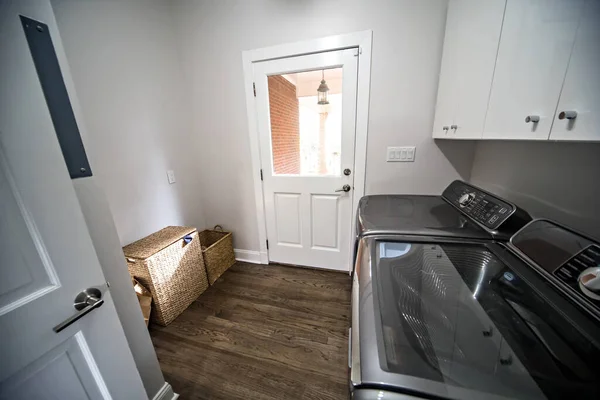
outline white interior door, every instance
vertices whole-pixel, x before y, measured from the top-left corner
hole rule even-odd
[[[0,169],[0,399],[140,399],[147,398],[116,312],[92,243],[61,152],[51,117],[32,58],[19,16],[23,15],[45,23],[38,28],[49,30],[61,62],[65,59],[49,1],[27,1],[1,1],[0,7]],[[98,288],[102,294],[102,305],[59,332],[53,330],[56,326],[78,313],[74,306],[74,299],[79,292],[90,287]]]
[[[259,134],[269,258],[271,262],[277,262],[348,271],[350,267],[354,154],[358,49],[349,49],[254,63],[257,117]],[[323,77],[329,88],[327,105],[318,105],[317,90]]]

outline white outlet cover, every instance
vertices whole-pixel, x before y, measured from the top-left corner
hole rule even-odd
[[[167,173],[168,180],[169,184],[174,184],[176,181],[175,174],[173,170],[168,170]]]
[[[388,161],[393,160],[396,158],[394,148],[388,147],[387,150],[387,156],[386,160]]]
[[[414,162],[415,153],[416,149],[413,145],[408,147],[387,147],[386,160],[388,162]]]

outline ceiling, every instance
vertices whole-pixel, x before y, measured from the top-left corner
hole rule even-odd
[[[286,79],[295,85],[299,83],[320,82],[322,78],[322,70],[316,70],[312,71],[281,75]],[[342,78],[342,68],[336,68],[334,69],[328,69],[324,70],[325,81],[334,80],[338,80]]]

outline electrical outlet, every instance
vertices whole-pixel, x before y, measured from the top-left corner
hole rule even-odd
[[[167,173],[168,180],[169,184],[174,184],[176,181],[175,174],[173,170],[168,170]]]
[[[416,149],[413,145],[412,147],[387,147],[387,153],[386,162],[414,162]]]

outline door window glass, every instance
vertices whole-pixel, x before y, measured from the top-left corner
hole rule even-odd
[[[333,69],[320,70],[289,74],[268,76],[271,134],[272,166],[274,175],[340,175],[341,163],[342,89],[342,67]]]

